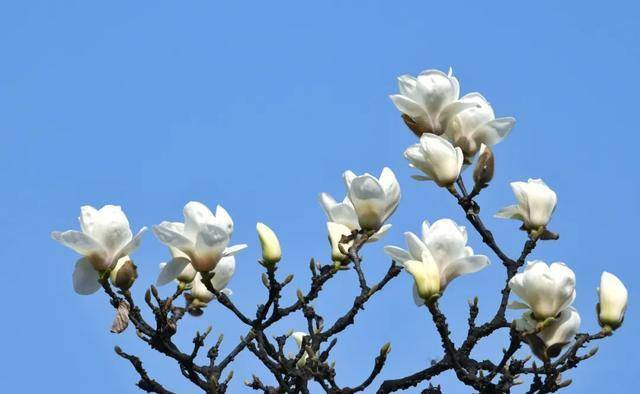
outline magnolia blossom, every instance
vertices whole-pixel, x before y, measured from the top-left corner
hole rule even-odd
[[[528,334],[527,341],[535,355],[544,360],[558,355],[563,347],[572,341],[579,329],[581,322],[580,316],[576,309],[572,307],[568,307],[560,312],[558,316],[546,325],[540,332],[536,332],[539,323],[535,318],[530,311],[525,312],[521,318],[515,320],[516,329],[521,332]]]
[[[224,293],[229,296],[232,292],[228,289],[226,287],[230,281],[235,271],[235,257],[231,256],[227,256],[220,259],[220,260],[213,270],[213,278],[211,279],[211,283],[214,289]],[[199,271],[195,276],[190,286],[192,296],[199,301],[206,304],[215,298],[214,294],[210,292],[202,281],[202,275]]]
[[[514,219],[523,221],[524,228],[528,230],[538,230],[546,226],[550,220],[556,206],[557,200],[557,194],[551,189],[540,179],[530,179],[526,182],[512,182],[511,186],[518,201],[517,205],[506,206],[494,215],[499,218]]]
[[[412,176],[415,180],[434,180],[438,186],[447,187],[453,184],[458,179],[463,164],[464,156],[460,147],[455,147],[447,140],[439,136],[432,134],[423,134],[420,139],[420,143],[411,146],[404,152],[404,156],[410,161],[410,166],[421,170],[425,175]]]
[[[563,310],[570,306],[576,297],[574,272],[563,263],[558,262],[548,265],[542,261],[533,261],[528,263],[524,271],[515,275],[509,282],[510,289],[525,302],[514,301],[509,307],[513,309],[530,309],[537,320],[542,321],[548,318],[555,318]]]
[[[261,246],[262,250],[263,258],[263,262],[266,264],[272,265],[280,261],[282,254],[280,244],[278,239],[276,235],[271,228],[262,223],[257,223],[256,228]]]
[[[452,113],[461,110],[460,105],[457,101],[459,97],[460,89],[459,82],[452,74],[451,68],[448,74],[438,70],[425,70],[417,78],[409,75],[398,76],[399,94],[389,96],[399,111],[410,118],[417,134],[425,133],[442,134]]]
[[[363,230],[374,230],[379,231],[385,222],[393,213],[397,208],[400,198],[400,187],[392,170],[386,167],[382,171],[379,179],[367,173],[363,175],[357,176],[351,171],[346,171],[343,176],[348,191],[347,195],[353,206],[358,219],[358,223]]]
[[[445,133],[446,137],[456,145],[460,147],[468,158],[476,154],[482,144],[492,146],[498,143],[508,135],[512,129],[516,120],[512,117],[495,118],[493,109],[487,100],[480,93],[474,92],[466,95],[456,102],[457,107],[447,119]]]
[[[197,272],[193,266],[189,257],[183,252],[171,246],[169,248],[172,258],[168,263],[160,263],[160,273],[156,281],[156,286],[163,286],[175,280],[179,283],[182,283],[186,285],[191,283],[194,279]]]
[[[304,332],[293,332],[291,335],[294,339],[299,349],[302,349],[302,346],[304,337],[308,336],[308,334]],[[297,363],[298,364],[296,365],[300,367],[305,365],[308,357],[306,350],[302,355],[300,359]]]
[[[460,226],[450,219],[440,219],[431,225],[425,220],[422,226],[422,239],[410,232],[405,233],[408,251],[395,246],[385,246],[384,250],[395,261],[403,265],[414,278],[414,299],[417,305],[421,305],[432,296],[443,292],[449,283],[454,279],[459,276],[476,272],[489,265],[489,259],[482,255],[475,255],[472,248],[467,245],[467,233],[464,226]]]
[[[181,251],[188,256],[194,268],[200,272],[212,271],[221,258],[233,255],[248,247],[244,244],[227,247],[233,230],[233,221],[225,209],[218,205],[215,216],[204,204],[197,202],[190,202],[183,207],[184,223],[165,221],[153,227],[153,231],[160,241]]]
[[[598,308],[598,318],[600,323],[603,327],[607,327],[614,329],[618,328],[622,323],[626,309],[628,300],[628,291],[622,282],[614,275],[605,271],[601,274],[600,286],[598,289],[599,301]]]
[[[142,235],[147,227],[143,227],[134,237],[127,218],[120,206],[107,205],[98,210],[90,206],[82,206],[79,220],[82,231],[70,230],[63,232],[52,232],[52,238],[80,254],[84,257],[77,261],[73,275],[73,287],[78,294],[87,295],[96,292],[100,287],[98,282],[99,272],[104,272],[115,266],[118,260],[134,251],[140,244]]]

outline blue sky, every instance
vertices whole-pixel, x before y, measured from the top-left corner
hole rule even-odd
[[[182,206],[191,200],[224,205],[236,221],[234,240],[251,246],[239,255],[236,275],[230,285],[239,308],[247,312],[262,300],[255,221],[264,221],[278,232],[285,252],[280,271],[296,274],[295,287],[306,288],[308,258],[329,259],[324,216],[316,201],[320,191],[343,195],[340,175],[345,169],[378,173],[384,165],[394,169],[404,194],[388,238],[364,251],[369,278],[380,277],[389,263],[381,249],[384,244],[402,245],[402,232],[417,231],[422,220],[449,217],[462,223],[465,219],[449,195],[431,184],[414,182],[401,152],[414,141],[387,96],[396,92],[396,75],[452,66],[464,92],[480,91],[491,101],[498,116],[515,116],[518,121],[510,137],[496,147],[497,169],[493,185],[479,197],[484,217],[506,250],[515,255],[525,240],[516,223],[490,219],[496,210],[514,200],[507,182],[540,176],[558,192],[559,204],[551,226],[562,235],[560,241],[543,243],[532,256],[548,261],[565,261],[577,273],[577,305],[586,331],[598,330],[595,317],[596,289],[602,269],[616,273],[630,288],[630,306],[625,325],[611,338],[600,343],[600,355],[567,375],[575,380],[568,392],[631,392],[640,362],[637,341],[638,267],[637,228],[639,203],[637,96],[640,86],[639,8],[633,3],[613,0],[605,3],[539,1],[525,6],[522,2],[344,1],[304,2],[121,1],[93,2],[79,1],[8,1],[0,5],[0,176],[5,186],[0,196],[3,246],[0,255],[4,268],[0,277],[6,305],[0,319],[2,391],[92,393],[134,392],[135,373],[111,351],[115,344],[141,356],[151,375],[177,392],[192,392],[174,364],[141,345],[131,330],[118,337],[108,332],[113,313],[102,293],[84,298],[73,293],[70,279],[76,255],[49,239],[50,231],[76,228],[80,205],[122,204],[134,228],[180,218]],[[382,377],[399,377],[417,371],[442,353],[426,309],[415,308],[410,296],[411,279],[404,273],[359,316],[356,324],[341,337],[334,353],[341,384],[356,384],[367,376],[380,346],[389,341],[394,347]],[[470,244],[495,264],[475,275],[456,279],[441,302],[458,342],[465,331],[466,299],[479,295],[482,320],[494,311],[504,272],[474,233]],[[214,333],[226,332],[228,350],[245,329],[220,307],[212,305],[203,318],[187,320],[177,341],[188,347],[194,331],[213,324]],[[355,291],[356,277],[348,271],[330,285],[317,306],[329,322],[346,310]],[[167,259],[167,250],[148,233],[134,258],[142,275],[133,291],[139,296],[156,277],[158,263]],[[235,366],[234,392],[244,392],[240,384],[257,366],[248,354],[241,356]],[[503,337],[479,345],[478,351],[497,359]],[[436,380],[453,393],[469,392],[447,373]],[[274,335],[302,325],[298,317],[277,326]]]

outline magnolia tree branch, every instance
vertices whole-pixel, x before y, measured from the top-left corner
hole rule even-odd
[[[337,336],[356,322],[356,317],[370,299],[403,270],[393,262],[380,280],[372,284],[367,281],[360,254],[371,234],[363,231],[353,231],[342,243],[352,243],[346,254],[347,260],[339,264],[318,265],[313,259],[310,263],[311,281],[308,292],[297,291],[297,300],[288,306],[280,306],[282,289],[293,281],[291,274],[281,281],[276,277],[277,266],[267,266],[263,281],[268,293],[265,302],[257,306],[254,319],[239,310],[227,295],[212,286],[213,273],[202,274],[202,282],[220,305],[230,311],[232,316],[248,326],[248,331],[229,353],[219,358],[223,335],[205,352],[209,364],[199,364],[197,360],[211,332],[211,327],[193,337],[193,348],[188,352],[181,351],[171,339],[177,333],[179,321],[185,316],[188,306],[180,307],[174,304],[185,292],[184,286],[178,286],[174,293],[163,299],[152,285],[145,294],[145,302],[152,312],[154,319],[153,325],[146,321],[129,291],[114,292],[106,275],[101,278],[100,283],[115,309],[125,303],[128,307],[128,319],[135,328],[139,338],[155,350],[175,360],[182,375],[205,393],[225,393],[234,372],[228,373],[225,379],[221,380],[222,374],[241,352],[247,350],[255,356],[271,374],[277,385],[268,385],[255,375],[244,383],[249,388],[266,393],[309,393],[309,383],[315,382],[328,393],[353,393],[365,391],[382,372],[390,350],[389,344],[384,345],[375,359],[373,368],[365,380],[353,387],[340,387],[335,381],[336,369],[327,361],[337,342]],[[532,375],[529,393],[547,393],[566,387],[571,381],[561,381],[561,374],[594,355],[595,349],[580,356],[577,352],[589,342],[604,338],[606,334],[577,334],[575,343],[553,362],[538,366],[527,366],[528,360],[518,360],[513,357],[526,341],[514,328],[510,328],[510,340],[502,358],[495,363],[489,360],[475,360],[470,355],[479,341],[500,329],[511,327],[505,316],[510,293],[509,282],[537,245],[537,239],[532,237],[526,241],[518,258],[513,260],[504,253],[480,217],[480,207],[474,199],[480,192],[468,193],[463,181],[459,179],[457,183],[458,189],[449,188],[469,221],[485,243],[501,261],[506,271],[505,284],[501,291],[501,299],[494,315],[488,322],[478,325],[476,321],[479,311],[477,298],[469,303],[469,311],[467,336],[458,347],[452,342],[446,316],[439,310],[437,298],[426,304],[442,343],[443,357],[422,370],[401,378],[384,380],[377,389],[377,393],[389,393],[414,387],[435,377],[448,370],[452,370],[460,381],[481,393],[510,393],[522,375]],[[360,291],[355,297],[350,308],[334,322],[327,326],[323,318],[310,303],[321,295],[323,285],[345,269],[354,269]],[[290,335],[281,335],[272,342],[266,332],[273,325],[295,312],[301,312],[307,321],[308,334],[304,338],[299,352],[292,358],[284,354],[284,345]],[[159,383],[149,377],[139,358],[116,348],[117,354],[130,362],[140,377],[137,386],[149,393],[172,393]],[[429,384],[424,393],[441,393],[443,388]]]

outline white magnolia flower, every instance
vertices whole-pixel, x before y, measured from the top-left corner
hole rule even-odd
[[[421,136],[420,143],[411,146],[404,152],[404,156],[410,161],[410,166],[421,170],[425,175],[412,176],[415,180],[434,180],[438,186],[447,187],[453,184],[458,178],[463,165],[464,157],[462,151],[459,147],[455,147],[447,140],[437,135],[425,133]]]
[[[280,244],[278,239],[276,235],[271,228],[262,223],[257,223],[256,228],[261,246],[262,250],[262,257],[264,263],[272,265],[276,263],[281,260],[282,254]]]
[[[622,323],[627,306],[628,300],[628,292],[626,288],[619,278],[612,274],[604,271],[601,276],[600,286],[598,289],[599,301],[598,308],[598,317],[600,324],[604,327],[608,327],[612,329],[618,328]]]
[[[440,219],[431,225],[425,220],[422,226],[422,239],[410,232],[405,233],[408,251],[395,246],[385,246],[384,250],[395,261],[403,265],[414,277],[414,298],[417,305],[421,305],[429,298],[436,293],[442,293],[450,282],[459,276],[476,272],[489,265],[489,259],[482,255],[474,255],[473,249],[467,245],[467,233],[464,226],[458,226],[452,219]]]
[[[448,74],[438,70],[425,70],[417,78],[409,75],[398,76],[399,94],[389,96],[400,112],[411,118],[421,133],[443,134],[452,112],[460,111],[460,105],[455,103],[459,97],[460,89],[459,82],[452,74],[451,68]]]
[[[397,207],[400,199],[400,188],[393,171],[385,167],[378,179],[367,173],[358,177],[351,171],[346,171],[343,176],[347,189],[347,195],[341,203],[336,202],[331,196],[325,193],[320,194],[320,203],[330,222],[342,224],[351,230],[378,230],[368,241],[374,241],[379,239],[391,228],[390,224],[382,225],[393,213]]]
[[[84,257],[77,261],[73,275],[73,283],[75,291],[79,294],[86,295],[96,292],[100,287],[98,282],[99,272],[107,271],[111,267],[121,258],[133,252],[140,244],[142,234],[146,231],[146,227],[141,228],[137,234],[133,236],[128,220],[120,206],[107,205],[98,210],[90,206],[81,206],[81,214],[79,218],[81,231],[71,230],[63,232],[56,231],[51,234],[52,238],[80,254]]]
[[[195,269],[200,272],[212,271],[221,258],[233,255],[247,247],[247,245],[243,244],[227,247],[233,230],[233,221],[225,209],[218,205],[215,216],[204,204],[197,202],[189,202],[183,209],[185,223],[165,221],[153,227],[153,231],[159,240],[166,245],[174,247],[187,255]]]
[[[579,314],[576,309],[572,307],[568,307],[560,312],[560,314],[543,328],[540,332],[536,333],[536,329],[538,325],[538,321],[532,316],[532,312],[528,311],[523,314],[521,318],[515,320],[516,328],[518,331],[535,335],[535,338],[527,337],[527,341],[535,354],[543,360],[559,355],[561,349],[573,340],[580,327],[581,319]]]
[[[227,287],[235,271],[235,260],[234,256],[227,256],[222,258],[221,258],[213,271],[214,276],[211,280],[214,289],[224,293],[228,296],[233,293]],[[199,301],[206,304],[215,298],[214,294],[208,290],[204,283],[202,283],[202,274],[198,272],[195,276],[191,285],[191,295]]]
[[[451,115],[447,117],[447,122],[445,132],[446,137],[455,145],[461,147],[466,156],[470,157],[476,154],[482,144],[492,146],[498,143],[508,135],[512,129],[515,123],[515,119],[511,117],[496,118],[493,110],[490,104],[480,93],[474,92],[464,96],[454,104],[458,106],[455,110],[451,109]]]
[[[299,349],[301,350],[304,337],[308,336],[308,334],[304,332],[293,332],[291,335],[294,339]],[[301,367],[305,365],[307,360],[308,355],[306,351],[305,351],[298,362],[297,361],[297,366]]]
[[[528,230],[538,230],[548,224],[555,209],[557,202],[557,194],[551,189],[540,179],[530,179],[526,182],[512,182],[511,186],[519,204],[505,207],[496,213],[495,217],[502,218],[519,220],[523,221],[524,228]]]
[[[175,280],[179,283],[190,284],[194,279],[197,272],[193,266],[192,266],[190,258],[183,252],[173,247],[169,246],[169,249],[173,259],[167,263],[160,263],[160,273],[156,281],[156,286],[163,286]]]
[[[510,305],[510,309],[530,309],[537,320],[542,321],[548,318],[554,318],[563,310],[570,306],[576,297],[575,284],[575,273],[563,263],[558,262],[548,265],[542,261],[533,261],[528,263],[524,271],[515,275],[509,282],[509,287],[524,303],[515,301]]]

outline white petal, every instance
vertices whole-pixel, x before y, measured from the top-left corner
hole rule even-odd
[[[184,225],[184,234],[187,238],[194,239],[201,226],[207,224],[216,224],[216,218],[207,206],[199,202],[191,201],[185,205],[183,212],[185,220]]]
[[[384,252],[392,258],[392,260],[402,264],[407,261],[412,259],[412,256],[405,250],[395,246],[384,246]]]
[[[125,215],[120,206],[106,205],[99,210],[92,214],[93,221],[89,220],[85,223],[90,229],[89,235],[95,240],[102,245],[105,250],[111,254],[119,250],[132,239],[132,233],[130,229],[129,223]]]
[[[392,101],[395,105],[399,111],[407,115],[411,118],[416,121],[423,121],[428,124],[432,124],[428,114],[422,106],[415,101],[408,97],[401,95],[391,95],[390,97]]]
[[[84,233],[73,230],[69,230],[64,232],[53,232],[51,235],[53,239],[59,242],[63,245],[72,249],[78,253],[85,256],[97,255],[104,256],[105,252],[101,245],[96,240]]]
[[[389,205],[396,205],[400,198],[400,187],[395,175],[391,169],[387,167],[384,167],[379,178],[379,182],[385,192],[386,197]]]
[[[161,269],[160,273],[156,281],[156,286],[162,286],[167,284],[175,280],[186,267],[190,265],[190,260],[183,258],[173,258],[170,262],[163,265]]]
[[[124,245],[122,249],[115,254],[114,259],[117,259],[123,256],[131,254],[135,250],[140,246],[142,236],[146,231],[148,227],[142,227],[137,234],[133,237],[131,241]]]
[[[406,232],[404,233],[407,246],[408,246],[410,255],[412,256],[414,260],[421,260],[422,256],[425,251],[429,252],[427,247],[414,233],[410,232]]]
[[[225,256],[232,256],[245,249],[249,246],[245,244],[238,244],[225,248],[223,254]]]
[[[193,251],[195,243],[180,232],[180,227],[174,225],[177,223],[163,222],[153,227],[153,231],[157,238],[163,243],[169,246],[172,246],[183,251]]]
[[[579,329],[581,322],[580,316],[575,308],[571,307],[562,311],[559,316],[555,319],[538,335],[543,341],[547,347],[559,344],[566,344],[572,341]]]
[[[218,263],[213,271],[214,275],[212,282],[214,289],[219,291],[223,289],[227,286],[231,279],[235,271],[235,258],[232,256],[222,257]]]
[[[425,106],[431,118],[435,119],[444,106],[452,102],[458,98],[459,88],[457,81],[455,83],[444,73],[438,70],[426,70],[417,77],[417,91],[422,98],[421,104]]]
[[[195,248],[196,254],[200,257],[207,257],[216,260],[221,256],[229,241],[229,236],[226,230],[214,224],[205,224],[200,227],[197,237]]]
[[[511,117],[500,118],[494,119],[483,124],[476,128],[472,137],[476,142],[485,144],[491,146],[496,144],[503,140],[511,131],[515,123],[515,118]]]
[[[358,216],[360,226],[364,229],[379,229],[387,215],[387,204],[385,192],[378,180],[369,174],[365,174],[354,178],[349,189],[349,197]]]
[[[403,75],[398,78],[398,84],[399,90],[401,95],[408,97],[415,100],[415,94],[417,81],[415,77],[408,75]]]
[[[89,295],[94,293],[100,289],[99,278],[99,274],[93,267],[89,260],[84,257],[76,262],[75,268],[72,277],[74,290],[81,295]]]
[[[86,234],[91,234],[93,225],[95,221],[95,218],[98,212],[98,210],[91,206],[81,206],[81,214],[79,220],[81,227],[82,231]]]
[[[351,182],[356,178],[356,174],[349,170],[348,170],[343,173],[343,180],[347,189],[349,189],[351,186]]]
[[[463,275],[477,272],[489,265],[489,260],[486,256],[480,255],[475,255],[473,256],[461,258],[450,263],[446,266],[441,275],[441,279],[444,283],[440,285],[444,287],[457,277]]]
[[[530,309],[530,306],[527,304],[522,302],[516,301],[512,301],[508,306],[509,309],[517,310],[526,309]]]
[[[441,268],[445,269],[448,264],[466,255],[465,250],[467,239],[466,231],[463,227],[459,226],[451,219],[440,219],[433,223],[429,229],[428,235],[425,238],[425,245],[430,251]]]
[[[216,222],[219,226],[227,230],[228,234],[230,235],[233,233],[234,225],[233,221],[231,217],[228,213],[222,206],[218,205],[216,208],[216,212],[215,216]]]
[[[499,210],[493,217],[500,218],[509,219],[524,220],[524,216],[523,216],[519,205],[510,205]]]
[[[391,224],[385,224],[375,233],[369,238],[367,242],[374,242],[379,240],[385,236],[388,231],[392,226]]]

